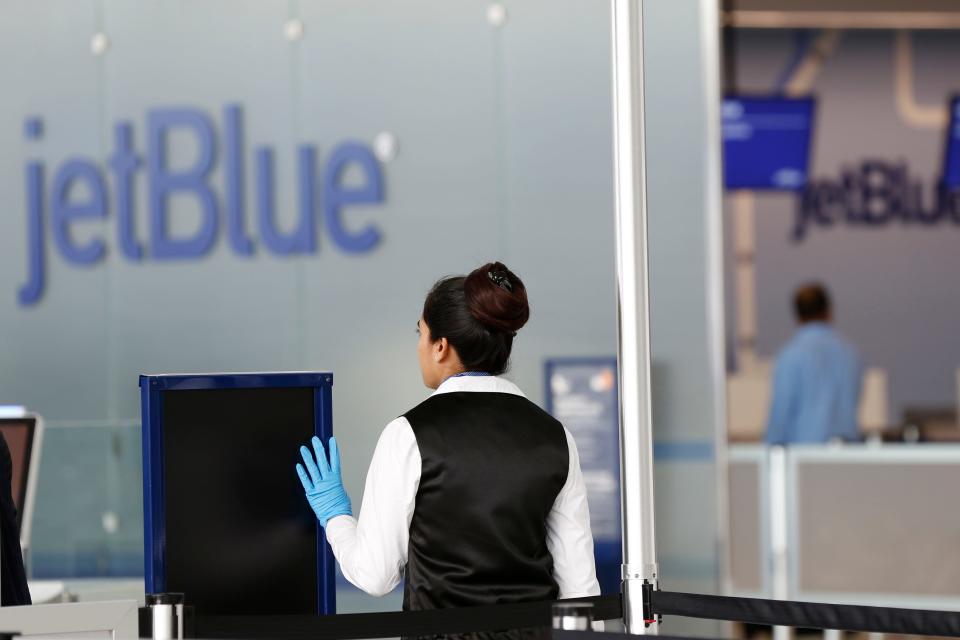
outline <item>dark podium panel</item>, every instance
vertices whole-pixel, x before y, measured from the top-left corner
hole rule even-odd
[[[293,374],[240,374],[189,376],[141,376],[144,428],[144,443],[146,592],[181,592],[200,615],[268,615],[334,613],[334,562],[293,468],[299,458],[298,448],[316,434],[324,441],[331,435],[330,414],[331,373],[301,373]]]

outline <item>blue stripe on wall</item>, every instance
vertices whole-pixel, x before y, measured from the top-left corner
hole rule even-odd
[[[692,442],[654,442],[654,461],[712,461],[715,456],[714,444],[709,441]]]

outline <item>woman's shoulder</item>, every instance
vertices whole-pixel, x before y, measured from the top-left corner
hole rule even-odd
[[[416,441],[410,423],[405,416],[399,416],[388,423],[381,432],[379,440],[381,445],[397,446]]]

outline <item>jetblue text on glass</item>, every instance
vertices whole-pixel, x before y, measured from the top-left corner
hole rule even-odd
[[[37,159],[26,162],[25,173],[28,257],[27,280],[17,292],[20,306],[35,305],[45,291],[48,238],[66,262],[79,266],[99,263],[109,250],[106,237],[95,237],[80,244],[71,231],[86,222],[116,217],[116,246],[127,261],[198,259],[212,250],[224,226],[229,247],[239,256],[252,256],[261,248],[277,256],[317,253],[318,202],[322,212],[322,223],[334,244],[347,253],[362,253],[375,248],[382,233],[371,223],[356,231],[356,222],[348,227],[345,220],[347,206],[376,204],[384,202],[382,168],[365,144],[345,140],[332,149],[320,176],[317,146],[306,144],[298,146],[296,156],[297,224],[287,231],[277,225],[275,207],[277,189],[274,150],[266,145],[254,148],[252,156],[255,182],[252,222],[248,223],[242,109],[237,105],[227,105],[223,111],[222,146],[213,120],[200,110],[189,108],[166,108],[150,110],[146,118],[146,154],[136,153],[133,123],[118,122],[113,129],[113,150],[104,168],[91,158],[73,157],[64,160],[48,180],[46,165]],[[192,136],[198,151],[187,169],[172,168],[166,154],[171,133]],[[139,233],[135,223],[135,184],[141,167],[146,170],[148,228]],[[191,235],[176,235],[170,231],[173,215],[199,216],[199,225]],[[29,142],[43,139],[44,122],[34,115],[24,122],[24,136]],[[174,214],[169,207],[171,196],[192,199],[198,206],[198,213]],[[222,155],[223,194],[219,194],[211,182]],[[343,181],[346,171],[363,176],[360,185]]]
[[[841,225],[871,228],[895,224],[927,226],[942,224],[960,225],[960,191],[952,190],[942,182],[925,187],[921,182],[910,176],[906,164],[867,159],[859,168],[844,168],[837,179],[826,178],[810,181],[797,197],[795,220],[791,236],[794,243],[806,239],[812,227],[829,228]]]

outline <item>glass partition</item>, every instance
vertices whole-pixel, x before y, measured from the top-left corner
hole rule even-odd
[[[140,424],[120,423],[58,425],[46,424],[40,462],[33,528],[27,560],[28,575],[32,578],[73,579],[77,578],[134,577],[143,575],[143,534]]]

